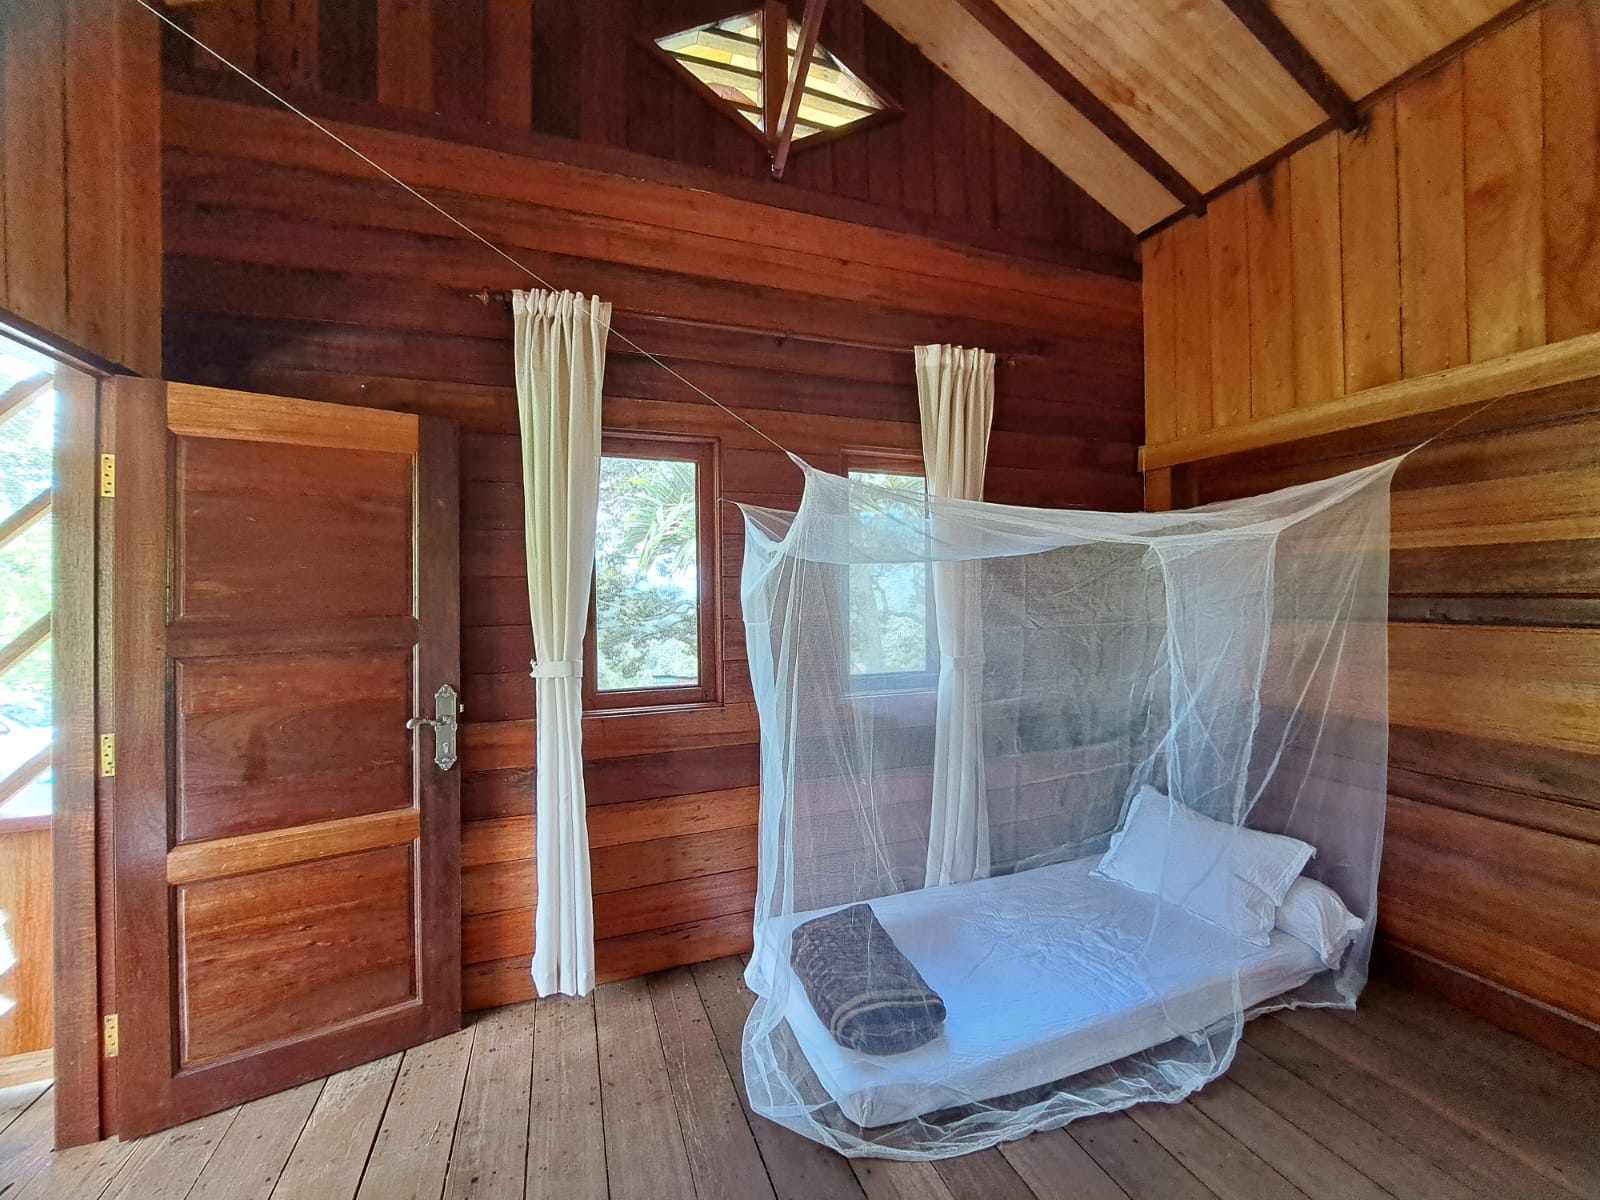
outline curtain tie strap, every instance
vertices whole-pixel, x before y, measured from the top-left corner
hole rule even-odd
[[[533,679],[557,678],[582,678],[582,659],[555,660],[544,662],[532,661],[530,675]]]

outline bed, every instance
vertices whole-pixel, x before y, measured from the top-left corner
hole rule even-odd
[[[899,947],[946,1002],[948,1013],[942,1036],[915,1051],[883,1058],[845,1050],[826,1033],[798,980],[792,978],[784,1016],[818,1080],[849,1120],[867,1127],[887,1125],[938,1110],[1009,1094],[1073,1075],[1197,1030],[1298,987],[1324,967],[1313,947],[1275,929],[1266,948],[1251,945],[1177,907],[1121,883],[1093,876],[1096,857],[935,889],[920,890],[874,900],[871,907]],[[799,913],[796,925],[819,913]],[[1241,995],[1234,993],[1234,962]]]

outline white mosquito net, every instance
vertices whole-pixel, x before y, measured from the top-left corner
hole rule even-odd
[[[1385,803],[1389,483],[1399,459],[1263,497],[1158,515],[1045,510],[926,498],[808,469],[798,512],[747,508],[742,597],[762,739],[760,874],[748,984],[757,997],[744,1034],[744,1065],[751,1105],[763,1115],[849,1155],[926,1159],[959,1154],[1145,1100],[1177,1101],[1227,1069],[1247,1015],[1295,1004],[1353,1007],[1368,973]]]

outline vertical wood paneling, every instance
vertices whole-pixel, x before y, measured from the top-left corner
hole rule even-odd
[[[1342,394],[1344,380],[1338,146],[1336,139],[1326,136],[1297,152],[1289,161],[1295,363],[1295,402],[1299,405],[1313,404]]]
[[[1177,382],[1175,309],[1177,293],[1172,229],[1167,229],[1145,240],[1142,244],[1146,421],[1146,442],[1155,443],[1173,440],[1177,435]]]
[[[1546,334],[1554,342],[1600,329],[1600,5],[1590,0],[1561,0],[1542,9],[1544,195]]]
[[[206,31],[231,58],[288,88],[430,114],[469,131],[487,124],[668,159],[712,174],[696,185],[719,192],[723,180],[757,184],[774,203],[869,222],[875,208],[884,226],[917,233],[936,227],[957,238],[981,231],[981,243],[1007,251],[1022,239],[1134,260],[1133,235],[868,8],[863,0],[830,0],[821,41],[890,98],[901,110],[864,131],[798,150],[781,188],[771,186],[766,155],[748,129],[650,51],[647,39],[729,14],[704,0],[261,0],[207,0],[182,6],[182,19]],[[215,62],[185,52],[169,61],[169,87],[215,92]],[[613,158],[614,170],[632,174],[641,165],[628,158]],[[661,173],[681,183],[686,174],[667,167]],[[528,152],[550,157],[551,147],[531,145]],[[372,114],[355,109],[358,123]]]
[[[267,82],[294,90],[308,90],[320,85],[319,42],[320,29],[318,0],[258,0],[259,24],[259,68]]]
[[[39,0],[35,3],[8,6],[0,58],[6,96],[3,115],[5,178],[7,294],[11,308],[46,329],[66,332],[67,227],[66,223],[64,14],[62,0]]]
[[[489,122],[511,128],[526,129],[531,125],[532,102],[533,6],[526,0],[488,0],[488,56],[486,86],[488,109],[485,115]]]
[[[1177,402],[1176,433],[1181,439],[1202,432],[1211,424],[1211,339],[1209,295],[1208,236],[1205,225],[1199,219],[1187,219],[1173,227],[1175,358],[1175,382]]]
[[[377,0],[377,98],[380,104],[430,112],[433,107],[433,7],[429,0]]]
[[[1252,416],[1258,418],[1289,410],[1295,403],[1294,368],[1294,337],[1290,182],[1288,163],[1281,163],[1268,174],[1242,185],[1246,198],[1250,308],[1250,339],[1252,386]]]
[[[116,176],[120,199],[121,243],[122,335],[118,353],[106,356],[138,372],[155,378],[162,373],[162,268],[163,236],[160,160],[162,99],[159,31],[156,24],[124,8],[118,18],[118,69],[120,100],[115,112],[119,130]]]
[[[212,2],[193,7],[190,11],[193,32],[197,39],[243,70],[254,72],[258,70],[258,0],[212,0]],[[203,70],[227,70],[214,55],[197,46],[194,50],[194,63]]]
[[[1395,102],[1390,96],[1373,106],[1365,129],[1355,133],[1338,135],[1340,188],[1339,204],[1345,392],[1352,392],[1400,379],[1402,371],[1398,196],[1395,136]]]
[[[1396,96],[1396,133],[1398,169],[1403,373],[1407,379],[1468,362],[1468,344],[1463,125],[1462,63],[1454,58]]]
[[[1237,188],[1214,201],[1201,226],[1209,231],[1208,249],[1210,326],[1210,386],[1212,425],[1223,426],[1250,420],[1251,409],[1250,308],[1248,261],[1247,204],[1245,191]]]
[[[1526,19],[1469,48],[1463,58],[1467,295],[1470,358],[1475,362],[1545,343],[1542,140],[1541,22]]]
[[[478,123],[485,121],[487,110],[486,81],[489,57],[487,0],[434,0],[432,62],[434,112],[463,122]]]
[[[120,346],[123,334],[119,324],[123,301],[119,266],[121,259],[121,189],[120,132],[116,119],[107,120],[105,96],[117,94],[120,72],[117,10],[94,0],[67,0],[66,15],[75,51],[66,58],[65,89],[66,212],[70,224],[66,268],[67,301],[73,339],[92,347]]]
[[[9,311],[73,347],[139,371],[157,372],[160,364],[160,87],[158,26],[139,10],[92,0],[40,0],[29,4],[0,5],[0,283],[0,299]]]

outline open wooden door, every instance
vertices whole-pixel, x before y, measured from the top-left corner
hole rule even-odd
[[[117,380],[114,391],[114,901],[119,1056],[111,1127],[124,1138],[161,1128],[455,1031],[460,1021],[459,773],[436,764],[437,730],[407,731],[409,717],[433,717],[436,688],[459,684],[457,439],[453,425],[398,413],[149,381]]]

